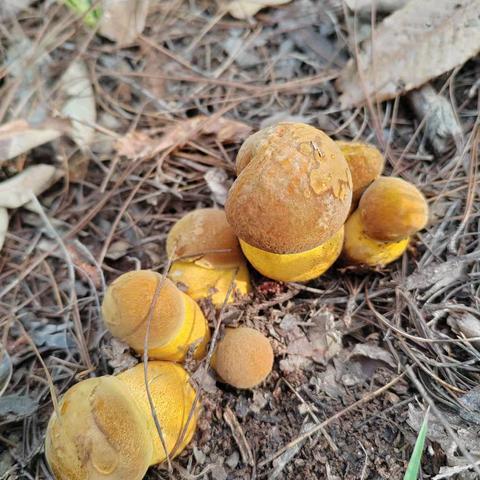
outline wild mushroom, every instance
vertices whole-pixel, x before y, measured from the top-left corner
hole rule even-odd
[[[309,125],[298,123],[281,123],[258,132],[246,140],[239,151],[236,162],[238,177],[230,190],[226,206],[227,219],[238,237],[245,255],[252,265],[269,278],[286,281],[305,281],[320,275],[335,261],[341,250],[343,235],[342,229],[350,208],[352,192],[352,182],[349,167],[339,147],[323,132]]]
[[[361,196],[367,187],[382,174],[384,168],[385,160],[381,152],[374,146],[363,142],[337,141],[335,142],[342,152],[347,162],[351,172],[353,189],[352,194],[352,208],[356,207]]]
[[[215,305],[222,305],[233,281],[234,287],[232,293],[228,299],[228,303],[233,302],[236,295],[246,295],[250,290],[249,273],[236,236],[227,221],[224,210],[211,208],[193,210],[183,217],[176,223],[168,234],[166,248],[169,257],[180,258],[172,263],[168,276],[172,281],[178,285],[190,296],[196,300],[209,297]]]
[[[345,238],[342,256],[347,263],[371,266],[382,266],[392,262],[401,256],[408,246],[410,236],[424,228],[428,220],[428,205],[423,195],[414,185],[399,178],[391,177],[380,177],[369,186],[362,196],[357,210],[350,216],[345,225]]]
[[[143,353],[148,322],[150,325],[148,340],[148,356],[153,359],[177,361],[183,361],[189,350],[193,351],[194,358],[200,358],[205,354],[206,346],[210,337],[207,321],[196,302],[187,295],[179,290],[169,279],[164,279],[162,285],[162,277],[159,273],[147,270],[140,270],[126,273],[117,278],[107,289],[102,306],[102,312],[105,324],[112,334],[122,340],[139,353]]]
[[[116,480],[121,479],[142,480],[149,466],[165,461],[166,455],[157,432],[145,389],[144,364],[139,365],[115,377],[106,376],[84,380],[75,385],[66,392],[49,421],[45,441],[45,452],[48,463],[57,480]],[[187,372],[177,364],[166,362],[148,362],[148,382],[157,418],[160,425],[169,456],[174,457],[182,451],[191,439],[195,430],[198,412],[194,407],[195,390],[190,385]]]
[[[261,333],[251,328],[245,327],[227,328],[222,339],[217,344],[212,361],[212,366],[219,376],[224,382],[240,389],[246,389],[253,388],[264,380],[272,370],[274,357],[272,348],[268,339]]]

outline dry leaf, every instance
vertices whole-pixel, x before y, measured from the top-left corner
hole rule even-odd
[[[53,140],[61,135],[61,130],[43,124],[43,126],[32,126],[25,120],[21,119],[12,121],[0,126],[0,162],[13,158],[38,146]]]
[[[462,312],[458,313],[455,313],[449,316],[447,320],[448,325],[458,334],[460,334],[466,338],[480,338],[480,320],[470,313],[468,312]],[[480,345],[480,341],[476,340],[477,341],[471,342],[478,348]]]
[[[132,43],[144,29],[149,6],[149,0],[102,0],[102,15],[100,25],[99,33],[109,39],[122,45]]]
[[[235,142],[240,141],[247,137],[251,130],[249,126],[241,122],[221,117],[216,118],[200,115],[189,119],[182,120],[168,128],[160,139],[153,139],[143,132],[130,132],[126,135],[115,142],[115,148],[120,155],[124,155],[130,158],[136,158],[156,155],[174,146],[182,147],[202,134],[211,135],[215,135],[218,141],[222,143]]]
[[[352,59],[343,70],[337,82],[337,87],[344,93],[339,100],[344,108],[363,103],[367,97],[371,96],[380,101],[393,98],[402,93],[418,87],[430,80],[462,64],[480,51],[480,0],[423,0],[422,2],[410,1],[406,6],[389,16],[380,24],[375,33],[374,44],[367,42],[358,58],[362,74],[358,74],[356,62]]]
[[[28,7],[34,0],[3,0],[0,3],[0,20],[2,20],[14,17],[22,10]]]
[[[227,10],[234,18],[241,19],[246,19],[251,17],[257,13],[257,12],[266,7],[275,6],[285,4],[290,2],[292,0],[233,0],[228,2]]]
[[[442,155],[448,152],[453,144],[460,146],[462,133],[462,129],[452,103],[443,96],[437,93],[431,85],[427,84],[420,89],[410,92],[408,98],[417,117],[421,121],[426,118],[425,131],[425,135],[434,152],[438,155]]]
[[[225,204],[228,192],[228,176],[224,169],[218,168],[211,168],[204,174],[204,178],[209,188],[216,203],[223,206]]]
[[[0,207],[0,251],[2,250],[8,229],[9,217],[8,212],[5,207]]]
[[[305,334],[301,328],[296,324],[294,315],[286,315],[279,326],[286,332],[290,341],[287,348],[287,353],[308,358],[318,363],[326,365],[328,361],[340,352],[342,348],[342,334],[336,327],[334,316],[329,312],[320,312],[313,317],[314,325],[307,328]],[[295,323],[291,324],[292,320]]]
[[[50,187],[53,183],[59,179],[61,175],[60,171],[51,165],[39,164],[27,168],[22,172],[5,181],[0,184],[0,207],[9,208],[18,208],[28,203],[31,199],[32,194],[37,196]]]
[[[96,122],[96,108],[93,89],[90,80],[87,67],[84,62],[80,60],[75,60],[65,72],[60,80],[61,88],[67,98],[61,109],[63,115],[72,120],[71,135],[76,144],[83,150],[93,142],[95,131],[93,126]]]
[[[370,12],[373,6],[376,12],[392,12],[398,9],[403,7],[409,0],[345,0],[346,5],[352,10],[356,12]]]

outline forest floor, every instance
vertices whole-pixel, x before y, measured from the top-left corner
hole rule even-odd
[[[126,48],[99,36],[62,5],[39,0],[0,26],[0,53],[3,65],[19,64],[20,76],[2,67],[0,122],[20,118],[40,106],[58,112],[55,82],[72,62],[83,59],[92,83],[97,118],[94,141],[83,149],[64,136],[0,164],[0,181],[39,162],[56,166],[62,178],[38,197],[42,210],[22,208],[11,212],[10,225],[0,259],[0,322],[4,347],[13,365],[13,376],[0,375],[6,389],[0,399],[0,479],[51,479],[42,450],[46,425],[52,410],[51,389],[59,396],[80,379],[120,371],[140,360],[105,332],[99,308],[106,285],[125,271],[139,268],[163,271],[166,265],[165,237],[174,222],[187,212],[203,207],[223,206],[226,192],[235,178],[234,159],[240,145],[249,132],[282,120],[311,123],[336,139],[358,139],[378,145],[387,158],[386,174],[396,174],[416,184],[427,196],[432,214],[428,227],[414,238],[404,257],[383,269],[364,271],[334,266],[328,273],[307,284],[284,284],[268,280],[252,270],[253,293],[226,308],[219,317],[207,300],[201,304],[211,323],[251,325],[268,335],[275,350],[275,367],[265,384],[243,392],[213,381],[201,386],[203,412],[193,442],[173,463],[172,475],[162,465],[150,469],[147,478],[210,479],[402,479],[428,404],[432,404],[430,432],[423,458],[421,478],[434,478],[442,467],[466,464],[480,454],[479,349],[468,337],[480,337],[479,304],[480,267],[476,151],[478,143],[478,84],[480,61],[473,59],[453,74],[437,78],[433,86],[444,91],[462,129],[460,143],[440,155],[431,150],[422,120],[415,115],[406,96],[367,108],[340,109],[335,80],[354,50],[344,10],[327,1],[301,0],[259,12],[252,21],[233,19],[214,2],[170,0],[152,3],[144,32]],[[300,440],[302,433],[325,421],[325,426],[314,435]],[[445,422],[462,441],[459,446],[445,428]],[[476,473],[463,474],[459,479],[480,478]],[[369,29],[369,17],[361,28]],[[199,365],[188,364],[192,373]],[[275,455],[288,444],[286,453]]]

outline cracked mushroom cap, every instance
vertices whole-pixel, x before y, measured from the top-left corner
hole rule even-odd
[[[206,345],[209,339],[209,331],[207,322],[199,307],[192,299],[182,292],[167,278],[162,280],[162,276],[156,272],[148,270],[139,270],[122,274],[107,289],[102,306],[102,314],[107,327],[113,335],[122,340],[139,353],[143,353],[145,337],[152,303],[155,302],[150,323],[148,347],[149,357],[161,360],[183,361],[190,347],[196,346],[194,357],[199,358],[205,353]]]
[[[340,149],[333,140],[320,130],[302,123],[280,123],[255,133],[244,142],[237,156],[237,178],[230,190],[225,209],[228,221],[239,238],[253,247],[272,253],[297,253],[315,248],[339,231],[348,216],[352,194],[352,180],[348,165]]]
[[[172,257],[181,257],[182,262],[192,262],[204,268],[226,268],[235,266],[243,259],[237,237],[227,221],[224,210],[213,208],[204,208],[192,211],[177,221],[168,234],[166,244],[167,256]]]
[[[336,143],[339,147],[345,157],[351,171],[353,188],[352,199],[352,203],[357,204],[362,194],[369,185],[382,174],[385,164],[385,160],[381,152],[375,146],[365,143],[360,142],[338,141]]]
[[[270,373],[272,369],[274,358],[273,351],[270,342],[263,334],[258,331],[248,327],[239,327],[237,328],[227,328],[222,339],[218,342],[212,362],[212,366],[223,381],[239,389],[247,389],[252,388],[261,383]]]
[[[409,237],[425,227],[428,220],[428,205],[425,198],[416,186],[400,178],[392,177],[378,177],[366,190],[362,196],[358,207],[366,234],[373,239],[381,241],[398,241]]]
[[[106,376],[82,381],[68,390],[59,403],[57,412],[52,413],[47,429],[45,443],[45,452],[48,463],[57,480],[116,480],[121,479],[142,480],[151,462],[153,454],[153,445],[144,415],[121,381],[115,377]]]

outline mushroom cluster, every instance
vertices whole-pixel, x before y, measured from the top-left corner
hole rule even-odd
[[[208,299],[216,308],[233,302],[252,291],[246,259],[262,274],[275,280],[303,282],[321,276],[340,256],[351,265],[383,266],[397,259],[406,249],[412,236],[427,225],[428,203],[416,187],[402,179],[382,176],[385,161],[378,148],[364,143],[335,141],[314,127],[299,123],[281,123],[256,132],[243,143],[236,160],[237,178],[230,190],[225,209],[203,208],[188,213],[173,225],[166,240],[166,253],[171,262],[167,276],[148,270],[125,272],[110,284],[103,299],[102,312],[105,325],[111,333],[149,360],[117,375],[89,378],[73,386],[64,394],[51,417],[45,439],[46,458],[57,480],[142,479],[148,467],[180,454],[193,437],[200,408],[196,391],[187,372],[180,363],[190,359],[202,361],[209,347],[210,333],[208,322],[197,300]],[[245,326],[225,328],[209,357],[219,380],[240,389],[252,388],[264,381],[272,370],[274,359],[271,343],[261,332]]]
[[[112,334],[126,343],[139,355],[147,354],[150,360],[114,376],[108,375],[84,380],[73,386],[64,394],[49,421],[45,439],[45,454],[56,480],[143,479],[148,467],[180,454],[194,435],[199,409],[196,391],[187,372],[179,363],[189,358],[200,360],[205,357],[211,335],[208,323],[196,299],[209,298],[215,306],[250,292],[249,272],[237,239],[226,220],[225,213],[218,209],[201,209],[190,213],[176,223],[167,237],[166,252],[173,260],[168,278],[150,270],[140,270],[124,273],[110,284],[103,299],[102,312],[105,325]],[[267,377],[273,367],[273,351],[268,339],[258,331],[248,328],[228,328],[215,347],[212,366],[218,373],[219,380],[239,388],[253,388]]]
[[[267,277],[284,282],[304,282],[320,276],[342,255],[344,262],[357,265],[384,266],[399,257],[408,245],[409,237],[424,227],[428,218],[428,208],[425,199],[415,186],[401,179],[381,177],[385,162],[383,155],[375,146],[359,142],[334,141],[320,130],[302,123],[280,123],[259,131],[248,138],[241,147],[236,160],[237,178],[230,190],[226,205],[227,219],[239,239],[242,250],[253,267]]]

